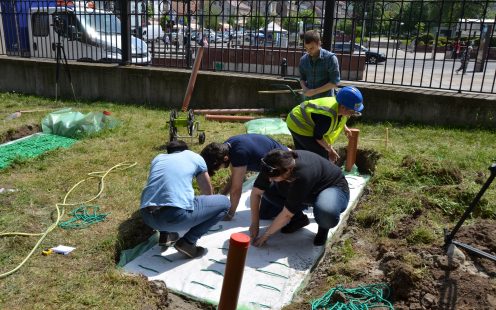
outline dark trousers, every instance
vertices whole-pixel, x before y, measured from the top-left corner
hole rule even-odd
[[[329,155],[326,149],[321,146],[316,140],[313,136],[303,136],[296,133],[291,130],[290,131],[291,135],[292,135],[296,151],[297,150],[306,150],[317,154],[326,159],[329,159]]]

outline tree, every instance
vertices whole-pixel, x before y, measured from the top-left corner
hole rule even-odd
[[[246,27],[246,28],[254,30],[258,29],[265,25],[266,19],[262,16],[253,16],[249,18],[245,25]]]

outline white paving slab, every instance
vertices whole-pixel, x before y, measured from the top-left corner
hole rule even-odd
[[[169,289],[183,295],[217,304],[219,300],[222,286],[225,265],[218,262],[226,262],[230,235],[239,232],[249,235],[250,216],[249,201],[252,183],[245,187],[234,219],[229,222],[220,222],[212,228],[211,232],[204,236],[198,241],[198,245],[205,247],[209,250],[203,257],[195,259],[188,259],[172,247],[160,254],[161,248],[157,245],[124,266],[125,272],[144,275],[150,280],[163,280]],[[294,294],[303,282],[313,266],[317,263],[325,250],[323,246],[317,247],[313,245],[313,239],[318,228],[310,209],[306,211],[311,221],[310,225],[292,234],[274,234],[269,240],[267,245],[261,248],[251,246],[248,250],[241,288],[238,301],[238,309],[279,309],[283,306],[290,303]],[[349,212],[355,207],[370,176],[349,176],[347,178],[350,188],[350,201],[346,211],[340,216],[347,219]],[[267,220],[260,220],[261,234],[271,222]],[[346,223],[342,220],[339,225],[330,231],[330,240],[333,234]]]

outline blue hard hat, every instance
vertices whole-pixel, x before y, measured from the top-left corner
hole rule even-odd
[[[340,90],[337,94],[336,99],[339,104],[344,106],[348,109],[358,112],[362,111],[364,107],[363,102],[363,97],[360,91],[356,87],[352,86],[346,86]]]

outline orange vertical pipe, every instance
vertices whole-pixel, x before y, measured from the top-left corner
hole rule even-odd
[[[230,243],[222,288],[218,309],[219,310],[235,310],[237,307],[238,300],[244,269],[246,256],[250,242],[250,237],[242,233],[235,233],[231,235]]]
[[[204,47],[200,46],[197,53],[194,64],[191,76],[190,77],[185,96],[184,101],[183,99],[182,110],[183,112],[187,110],[191,99],[195,84],[197,75],[201,64],[201,62],[203,55],[203,51]]]
[[[358,138],[360,130],[358,129],[352,128],[354,129],[350,129],[352,134],[348,142],[347,153],[345,170],[349,172],[352,168],[355,163],[358,143]]]

